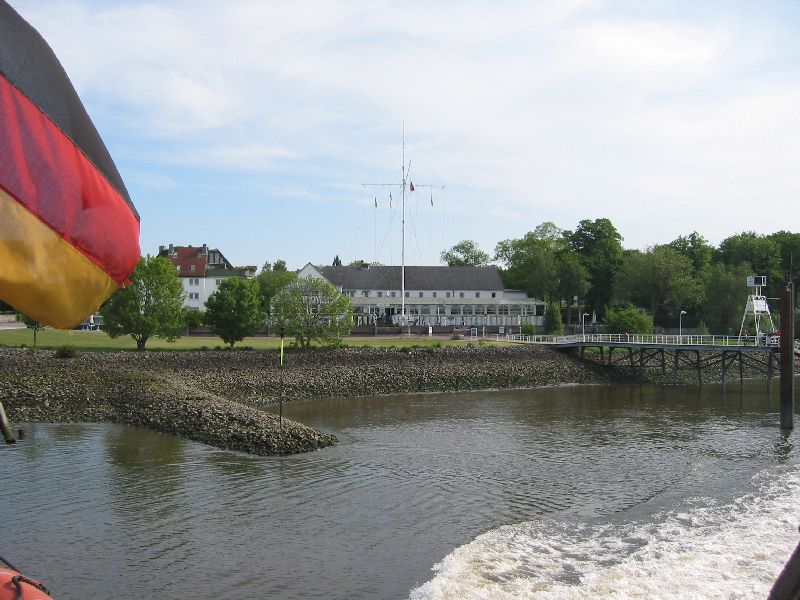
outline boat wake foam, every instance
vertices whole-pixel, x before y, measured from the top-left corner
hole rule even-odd
[[[662,512],[648,522],[606,523],[579,523],[553,520],[528,522],[505,526],[488,532],[454,551],[435,567],[436,577],[411,592],[411,600],[450,598],[491,598],[495,599],[608,597],[617,599],[687,597],[699,598],[766,597],[775,579],[797,544],[800,519],[800,465],[767,468],[753,478],[752,491],[726,504],[717,504],[707,499],[694,499],[684,507]]]

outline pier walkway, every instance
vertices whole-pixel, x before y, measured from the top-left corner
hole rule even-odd
[[[540,335],[497,335],[495,340],[524,344],[544,345],[569,351],[579,350],[582,358],[587,347],[599,350],[601,363],[625,365],[643,372],[647,368],[659,368],[664,375],[670,362],[673,373],[673,382],[677,382],[678,370],[696,370],[698,385],[703,383],[702,371],[713,370],[725,385],[728,372],[732,367],[737,366],[740,383],[744,378],[745,369],[756,372],[767,377],[767,383],[770,388],[773,375],[779,373],[780,337],[771,335],[751,336],[681,335],[630,334],[600,334],[594,333],[556,336]],[[795,341],[794,354],[800,358],[800,348]]]

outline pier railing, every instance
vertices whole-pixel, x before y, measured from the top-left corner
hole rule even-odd
[[[751,346],[779,347],[780,343],[780,336],[731,336],[709,335],[673,335],[639,334],[599,334],[593,333],[556,336],[548,335],[496,335],[497,341],[506,341],[533,344],[556,345],[566,345],[583,343],[645,345],[672,346],[730,346],[734,347]]]

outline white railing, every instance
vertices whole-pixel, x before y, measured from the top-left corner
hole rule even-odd
[[[708,335],[666,335],[644,334],[582,334],[557,336],[547,335],[504,335],[496,334],[496,341],[518,342],[532,344],[559,345],[574,343],[627,344],[640,345],[708,346],[759,346],[776,347],[780,345],[780,336],[730,336]]]

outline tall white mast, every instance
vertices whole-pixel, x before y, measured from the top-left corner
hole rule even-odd
[[[405,324],[406,320],[405,307],[405,194],[407,183],[407,172],[405,168],[405,135],[404,122],[403,120],[402,133],[402,169],[401,173],[402,177],[401,182],[401,203],[402,207],[401,220],[401,324]],[[371,184],[365,183],[362,187],[395,187],[399,184],[393,183],[375,183]],[[444,190],[444,186],[418,184],[413,188],[434,188]]]
[[[405,168],[405,148],[404,125],[403,120],[402,131],[402,204],[401,227],[401,325],[405,323],[405,272],[404,247],[405,203],[405,191],[406,187]]]

